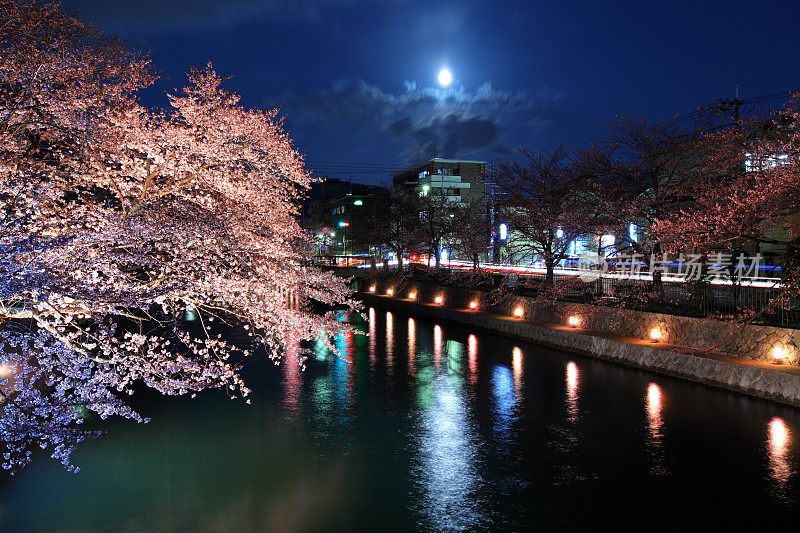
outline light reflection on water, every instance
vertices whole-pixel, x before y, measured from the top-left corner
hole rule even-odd
[[[283,368],[285,385],[284,390],[284,404],[290,417],[296,419],[299,413],[301,396],[301,375],[300,346],[298,342],[291,342],[287,347],[284,356],[284,361]]]
[[[377,356],[376,319],[376,312],[374,307],[370,307],[368,311],[369,355],[371,366],[375,363]]]
[[[433,354],[434,364],[438,370],[439,366],[440,368],[441,363],[443,338],[442,329],[439,324],[435,324],[433,331]]]
[[[797,415],[778,406],[662,377],[657,385],[650,374],[559,352],[383,310],[369,308],[368,339],[343,333],[332,339],[343,358],[316,342],[306,371],[300,371],[298,345],[289,346],[284,364],[257,385],[252,405],[206,399],[154,416],[154,423],[117,434],[112,430],[77,458],[84,470],[75,478],[49,462],[29,476],[23,473],[0,499],[0,529],[47,530],[150,529],[161,530],[216,529],[323,531],[391,528],[442,531],[561,529],[576,524],[592,527],[623,500],[626,515],[638,520],[657,502],[667,510],[686,509],[718,518],[721,510],[755,500],[754,508],[771,506],[771,513],[790,512],[798,495]],[[674,487],[692,487],[692,499]],[[135,491],[131,479],[141,480]]]
[[[566,402],[568,419],[570,422],[574,422],[578,419],[579,413],[578,407],[579,385],[579,374],[577,365],[573,361],[567,362],[566,371]]]
[[[408,365],[409,373],[412,374],[414,373],[416,353],[416,324],[413,318],[409,317],[408,322]]]
[[[521,396],[522,392],[523,364],[523,353],[521,349],[515,346],[512,352],[512,364],[515,388],[515,393],[518,397]]]
[[[321,438],[337,442],[349,443],[352,439],[350,433],[356,415],[354,405],[356,401],[355,384],[356,367],[353,356],[355,352],[354,334],[350,331],[342,330],[333,338],[333,343],[338,353],[330,351],[319,341],[315,344],[316,360],[324,361],[329,370],[327,373],[313,378],[311,399],[309,414],[316,422]]]
[[[470,334],[468,338],[468,353],[470,377],[470,383],[474,385],[477,381],[478,377],[478,342],[477,338],[474,334]]]
[[[779,495],[784,497],[787,483],[794,472],[791,464],[789,461],[789,454],[791,442],[791,434],[783,418],[775,417],[768,423],[768,431],[767,446],[769,457],[769,464],[770,476],[775,484]]]
[[[646,409],[648,424],[648,437],[647,441],[651,456],[651,472],[655,475],[668,475],[669,471],[666,463],[664,451],[664,423],[662,415],[663,403],[663,393],[660,387],[653,382],[648,385],[646,396]]]
[[[331,370],[331,374],[338,405],[343,408],[345,413],[349,414],[349,410],[354,400],[354,377],[355,367],[353,359],[353,341],[354,333],[351,331],[342,331],[336,336],[335,345],[339,353],[333,357],[333,367]]]
[[[393,316],[392,312],[388,311],[386,313],[386,354],[385,352],[387,370],[390,374],[393,368],[394,354],[394,331]]]
[[[419,487],[422,497],[416,507],[429,528],[445,531],[474,530],[482,526],[486,519],[484,505],[479,494],[483,481],[480,474],[479,439],[474,426],[459,377],[446,372],[439,374],[432,366],[419,371],[417,398],[419,417],[413,432],[415,451],[412,466],[412,478]]]
[[[505,433],[513,419],[517,398],[512,370],[506,366],[502,365],[495,365],[492,372],[492,390],[496,402],[495,419],[495,430],[499,433]]]
[[[663,439],[662,398],[662,393],[660,387],[654,383],[649,383],[646,398],[646,407],[648,422],[648,427],[650,443],[655,447],[661,447]]]

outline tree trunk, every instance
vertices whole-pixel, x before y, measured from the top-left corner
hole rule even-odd
[[[548,288],[554,285],[554,261],[551,259],[545,259],[546,271],[546,275],[545,284]]]
[[[653,280],[653,291],[659,298],[663,298],[664,294],[664,289],[661,270],[655,268],[657,259],[661,254],[661,248],[660,243],[655,243],[653,247],[653,259],[650,266]]]

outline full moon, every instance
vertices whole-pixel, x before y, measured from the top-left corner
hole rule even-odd
[[[447,86],[451,83],[452,79],[452,75],[448,69],[442,69],[438,75],[438,79],[439,83],[443,86]]]

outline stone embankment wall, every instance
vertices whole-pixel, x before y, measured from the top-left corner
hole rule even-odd
[[[506,294],[424,284],[412,281],[391,287],[378,281],[376,288],[376,294],[386,294],[386,289],[393,288],[395,297],[407,299],[410,292],[415,292],[417,301],[425,303],[433,302],[440,295],[448,308],[467,309],[470,301],[477,300],[480,311],[511,317],[515,308],[523,307],[525,320],[546,324],[566,325],[570,316],[578,317],[581,328],[595,332],[648,340],[651,329],[656,328],[664,335],[663,342],[698,350],[724,354],[759,361],[771,361],[775,345],[786,350],[788,364],[797,365],[800,351],[800,330],[767,326],[752,325],[709,319],[696,318],[558,301],[554,302],[543,302],[524,297]],[[360,282],[360,290],[365,291],[376,281],[363,278]]]
[[[753,396],[800,407],[800,370],[784,367],[780,370],[775,370],[768,365],[752,363],[743,364],[733,357],[719,358],[692,356],[644,341],[634,342],[625,342],[563,327],[544,326],[503,316],[471,312],[442,305],[422,305],[418,302],[363,294],[364,301],[411,313],[458,323],[471,328],[490,332],[508,337],[578,353],[646,370]]]

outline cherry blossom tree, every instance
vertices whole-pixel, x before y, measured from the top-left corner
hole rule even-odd
[[[705,144],[707,149],[702,160],[702,173],[697,180],[693,201],[686,205],[674,217],[660,217],[654,227],[654,234],[666,241],[683,242],[684,246],[705,253],[714,250],[723,250],[730,253],[747,248],[753,253],[757,246],[769,245],[783,252],[776,258],[781,266],[786,287],[795,295],[800,287],[800,273],[797,268],[800,256],[800,149],[800,96],[796,96],[783,111],[765,120],[750,120],[732,128],[709,135]]]
[[[26,463],[33,444],[51,448],[53,455],[67,464],[70,449],[82,436],[77,415],[64,406],[81,406],[98,414],[142,419],[121,400],[140,382],[168,395],[193,394],[210,387],[224,387],[233,398],[250,394],[237,372],[237,359],[262,348],[277,362],[284,346],[302,339],[328,339],[342,328],[334,308],[358,309],[344,281],[311,266],[306,258],[311,243],[296,223],[297,201],[311,182],[300,155],[274,112],[244,108],[210,66],[190,71],[187,87],[169,97],[170,111],[153,111],[140,105],[135,94],[155,80],[148,57],[46,2],[0,0],[0,322],[3,375],[0,380],[5,469],[13,469]],[[225,321],[249,332],[253,343],[236,347],[222,338],[214,323]],[[187,312],[198,316],[197,328],[183,320]]]
[[[692,197],[698,179],[699,163],[703,155],[703,124],[694,124],[688,128],[675,120],[649,121],[645,119],[623,116],[607,124],[609,134],[605,140],[578,151],[578,163],[585,178],[594,182],[598,210],[604,218],[603,230],[615,236],[615,249],[636,255],[646,263],[653,277],[653,288],[658,295],[663,293],[661,271],[653,265],[666,251],[664,242],[650,230],[657,220],[665,219],[677,213]],[[629,232],[630,224],[634,224],[636,233]]]

